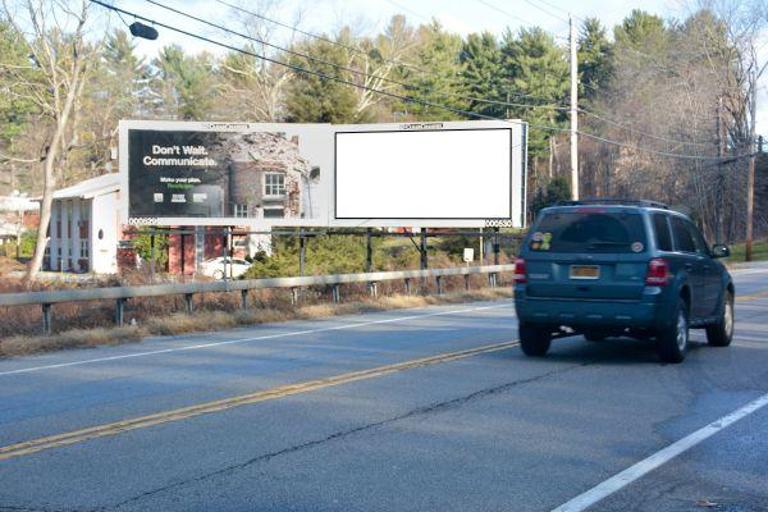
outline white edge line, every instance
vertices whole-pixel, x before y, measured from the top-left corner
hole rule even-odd
[[[612,494],[618,491],[652,471],[734,423],[768,405],[768,394],[765,394],[740,408],[681,439],[606,480],[589,490],[552,510],[551,512],[581,512]]]
[[[203,349],[234,344],[275,339],[332,331],[342,330],[371,325],[392,323],[417,319],[455,314],[460,314],[482,310],[497,309],[509,306],[507,301],[502,304],[476,307],[406,316],[326,327],[243,338],[172,348],[149,351],[98,358],[25,368],[0,372],[0,377],[75,366],[162,354]]]

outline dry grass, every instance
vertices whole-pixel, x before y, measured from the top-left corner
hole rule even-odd
[[[152,335],[167,335],[224,330],[240,326],[281,322],[300,319],[312,319],[362,313],[485,300],[495,300],[513,297],[511,287],[500,287],[493,289],[478,289],[474,291],[449,293],[444,295],[387,295],[374,299],[361,297],[359,293],[354,295],[355,300],[336,304],[323,301],[325,294],[318,291],[307,290],[303,300],[309,303],[296,307],[292,306],[285,294],[276,290],[266,291],[253,298],[253,308],[246,311],[238,310],[239,301],[224,294],[218,294],[203,298],[199,307],[193,315],[178,313],[162,314],[175,299],[164,299],[162,304],[141,303],[132,312],[131,318],[136,320],[136,325],[119,328],[97,328],[64,330],[51,336],[18,335],[0,339],[0,357],[8,357],[73,348],[79,348],[135,342]],[[151,310],[160,315],[151,316]]]
[[[134,327],[116,328],[76,329],[50,336],[40,336],[36,337],[18,336],[5,339],[0,342],[0,356],[7,357],[54,351],[63,349],[91,347],[105,345],[114,345],[140,341],[144,335],[141,329]]]

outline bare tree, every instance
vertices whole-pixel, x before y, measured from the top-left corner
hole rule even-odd
[[[225,115],[246,116],[243,120],[269,122],[279,121],[284,116],[284,91],[292,76],[289,70],[281,66],[272,65],[265,61],[256,57],[233,52],[221,60],[219,66],[222,79],[219,86],[221,91],[220,98],[224,103],[220,109]],[[278,0],[258,0],[253,2],[241,2],[242,6],[235,6],[232,10],[233,17],[237,20],[241,27],[239,31],[250,37],[247,48],[258,54],[280,58],[270,46],[263,42],[278,40],[279,34],[277,28],[266,20],[280,5]],[[300,25],[302,16],[301,10],[295,12],[292,23],[285,26],[294,26],[288,35],[286,43],[290,45],[295,35],[295,29]]]
[[[358,115],[370,109],[385,100],[384,96],[372,91],[396,91],[400,87],[393,79],[399,67],[405,67],[409,56],[417,44],[417,40],[414,29],[408,26],[404,16],[396,15],[391,20],[384,33],[374,38],[353,38],[350,30],[342,30],[340,37],[349,47],[355,45],[359,50],[355,52],[350,52],[350,66],[360,72],[352,78],[362,87],[356,90],[358,98],[356,109]]]
[[[27,74],[19,73],[14,94],[24,95],[35,104],[44,117],[49,121],[45,136],[45,146],[41,159],[43,181],[39,230],[34,254],[27,271],[27,277],[32,280],[37,274],[41,267],[47,243],[47,233],[50,221],[53,196],[62,159],[76,136],[76,130],[71,130],[77,105],[84,92],[89,63],[94,58],[98,47],[86,41],[86,25],[90,3],[86,0],[23,0],[14,4],[27,17],[22,23],[18,12],[9,5],[8,0],[3,0],[4,15],[19,33],[27,34],[26,41],[32,63],[37,72],[31,80]]]
[[[746,244],[746,259],[751,260],[754,214],[755,151],[756,140],[757,108],[759,81],[768,67],[768,61],[762,60],[759,52],[768,22],[768,2],[764,0],[702,0],[698,5],[715,13],[723,22],[727,28],[732,56],[729,67],[724,70],[729,79],[725,90],[733,94],[726,94],[726,106],[733,121],[729,134],[736,153],[742,157],[748,157],[746,185],[745,226]]]

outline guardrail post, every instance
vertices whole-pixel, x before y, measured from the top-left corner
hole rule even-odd
[[[332,288],[332,294],[333,302],[335,303],[339,303],[340,301],[340,285],[338,284],[334,284]]]
[[[192,293],[188,293],[184,295],[185,299],[185,303],[186,309],[187,314],[192,314],[193,312],[194,307],[193,300],[193,295]]]
[[[465,285],[465,290],[469,291],[470,289],[470,274],[466,274],[464,275]]]
[[[496,287],[497,281],[497,274],[493,272],[488,274],[488,283],[489,287],[494,288]]]
[[[242,290],[241,291],[241,309],[245,311],[246,310],[248,309],[248,291],[250,290],[244,289]]]
[[[442,276],[436,276],[437,294],[442,296],[443,292],[443,287]]]
[[[411,295],[412,291],[412,285],[411,280],[410,278],[406,278],[404,279],[405,293],[407,295]]]
[[[42,315],[43,331],[44,335],[52,335],[52,304],[45,304],[45,302],[42,306]]]
[[[298,304],[299,300],[299,289],[295,287],[291,289],[291,304],[295,306]]]
[[[379,283],[373,281],[368,283],[368,286],[369,292],[372,298],[376,298],[378,294],[377,285]]]
[[[126,299],[124,298],[120,298],[116,300],[115,319],[115,323],[117,327],[123,327],[124,323],[124,311]]]

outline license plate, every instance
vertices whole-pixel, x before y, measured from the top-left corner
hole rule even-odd
[[[600,266],[584,265],[574,265],[570,267],[570,279],[599,279],[600,275]]]

